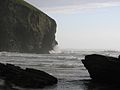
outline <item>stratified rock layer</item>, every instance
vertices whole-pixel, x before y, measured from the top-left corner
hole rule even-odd
[[[7,51],[22,52],[26,52],[43,53],[48,53],[49,51],[53,49],[53,48],[57,43],[55,39],[56,27],[56,22],[51,18],[39,10],[22,0],[0,0],[0,51]]]
[[[84,60],[82,60],[82,62],[88,71],[92,80],[97,81],[99,81],[111,83],[120,82],[120,59],[118,58],[107,56],[95,54],[91,54],[93,55],[86,55]]]

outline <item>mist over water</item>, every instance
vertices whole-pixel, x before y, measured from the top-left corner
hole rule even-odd
[[[110,88],[120,88],[118,87],[109,85],[105,85],[93,83],[90,81],[91,79],[88,72],[83,65],[81,61],[81,59],[84,59],[84,56],[90,54],[101,54],[106,55],[113,56],[117,57],[120,53],[119,51],[113,51],[107,50],[109,51],[100,50],[102,51],[90,50],[62,50],[62,51],[55,53],[56,52],[49,54],[34,54],[22,53],[0,52],[0,59],[1,63],[9,63],[17,65],[22,67],[23,68],[30,67],[28,68],[33,68],[45,71],[54,76],[58,78],[59,81],[57,85],[52,86],[48,87],[46,87],[43,89],[37,89],[40,90],[105,90],[109,89],[114,90]],[[18,88],[21,90],[35,90],[33,89],[28,89]]]

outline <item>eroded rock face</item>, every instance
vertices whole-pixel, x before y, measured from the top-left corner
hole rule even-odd
[[[47,53],[51,50],[53,49],[53,48],[57,43],[55,39],[56,27],[56,22],[51,18],[39,10],[22,0],[0,0],[0,51],[9,51],[22,52],[26,52],[43,53]]]
[[[82,62],[88,71],[92,80],[97,81],[99,81],[111,83],[120,82],[120,59],[118,58],[107,56],[95,54],[90,54],[92,55],[86,55],[84,60],[82,60]]]

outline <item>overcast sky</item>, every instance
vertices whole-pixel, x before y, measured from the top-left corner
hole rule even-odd
[[[59,44],[59,47],[62,48],[82,49],[113,49],[120,50],[120,0],[25,0],[28,2],[32,4],[36,7],[38,8],[49,15],[51,17],[56,20],[58,26],[57,27],[57,31],[56,38]]]

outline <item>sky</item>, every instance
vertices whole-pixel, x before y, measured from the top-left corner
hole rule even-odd
[[[96,49],[115,50],[120,50],[120,24],[120,0],[25,0],[30,3],[47,14],[49,16],[53,18],[57,23],[57,28],[56,39],[58,42],[58,47],[64,49]]]

